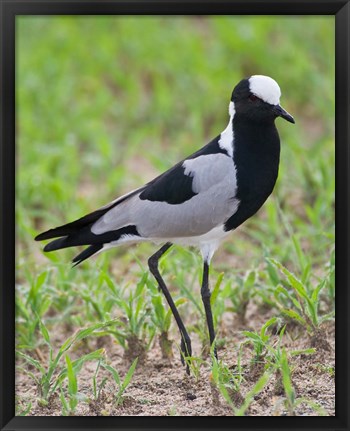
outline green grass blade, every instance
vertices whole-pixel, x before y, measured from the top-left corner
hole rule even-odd
[[[124,392],[126,388],[129,384],[132,378],[136,368],[138,360],[138,358],[136,358],[133,362],[128,371],[125,377],[121,386],[122,392]]]
[[[26,354],[19,351],[16,351],[16,354],[21,357],[28,363],[34,367],[38,370],[43,374],[45,373],[45,370],[41,363],[30,356]]]
[[[249,391],[242,405],[239,409],[235,409],[235,415],[238,416],[243,416],[246,411],[256,395],[262,391],[268,382],[270,378],[270,374],[269,372],[265,372],[260,378],[253,388],[253,389]]]
[[[104,368],[111,373],[118,387],[120,387],[121,383],[120,377],[118,372],[115,368],[110,365],[106,364],[102,362],[101,365]]]
[[[73,368],[73,366],[71,360],[67,354],[66,357],[65,355],[67,369],[68,385],[69,394],[72,395],[76,395],[76,394],[78,390],[76,374]]]
[[[220,290],[220,287],[224,277],[224,272],[221,272],[219,275],[213,290],[212,291],[210,299],[210,303],[212,307],[214,303],[215,305],[215,302]]]

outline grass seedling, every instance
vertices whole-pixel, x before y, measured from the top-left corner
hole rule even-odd
[[[172,320],[172,314],[170,308],[165,306],[163,300],[163,296],[154,285],[154,284],[149,281],[147,284],[150,290],[151,294],[151,298],[153,306],[152,321],[159,330],[160,330],[159,343],[161,350],[163,359],[171,359],[173,356],[172,347],[173,341],[169,340],[169,331]],[[175,301],[175,305],[178,309],[178,307],[186,302],[186,298],[180,298]]]
[[[327,289],[327,294],[325,299],[329,310],[333,311],[334,309],[335,291],[335,250],[334,247],[331,251],[330,259],[328,264],[326,264],[327,273],[326,277],[327,283],[326,281]]]
[[[295,415],[295,407],[301,402],[309,403],[307,399],[297,400],[295,396],[295,390],[292,383],[290,365],[289,367],[287,352],[281,346],[282,339],[286,329],[286,325],[280,330],[279,337],[277,344],[273,345],[270,342],[270,336],[266,335],[266,329],[273,324],[277,322],[273,318],[266,322],[262,328],[259,335],[254,333],[249,333],[248,336],[251,341],[255,346],[255,352],[264,352],[264,361],[265,375],[268,371],[269,374],[276,373],[276,379],[275,391],[280,392],[281,388],[285,396],[285,404],[290,416]],[[314,354],[316,350],[312,348],[308,349],[296,350],[290,352],[289,355],[293,357],[301,354],[306,355]]]
[[[223,288],[222,287],[224,276],[224,271],[218,274],[216,282],[211,291],[210,303],[211,303],[212,310],[214,322],[214,326],[219,329],[222,317],[226,309],[225,301],[227,296],[227,289]],[[207,330],[204,331],[207,333]],[[209,344],[209,338],[208,341]]]
[[[178,415],[177,411],[176,406],[171,406],[173,407],[170,407],[167,414],[169,415],[167,416],[178,416]]]
[[[224,363],[213,358],[212,375],[213,381],[216,386],[225,400],[232,409],[236,417],[237,416],[243,416],[254,399],[254,397],[262,391],[271,378],[271,370],[267,369],[260,377],[252,389],[248,393],[245,398],[243,398],[240,391],[241,385],[244,379],[241,365],[242,349],[244,344],[242,343],[240,347],[237,363],[237,367],[233,370],[227,367]],[[275,322],[268,321],[261,330],[260,335],[260,339],[266,344],[268,340],[266,333],[267,328]]]
[[[93,384],[93,395],[94,401],[98,401],[101,395],[101,393],[107,382],[108,378],[106,377],[105,376],[99,384],[98,385],[97,378],[98,374],[101,367],[101,359],[100,359],[97,364],[95,373],[94,374],[92,382]]]
[[[306,285],[278,261],[268,258],[268,263],[279,270],[283,275],[288,284],[292,288],[292,292],[279,283],[275,290],[274,294],[277,306],[284,315],[295,320],[307,329],[308,333],[311,334],[318,330],[320,324],[331,317],[330,315],[319,316],[319,305],[320,293],[326,284],[326,280],[322,279],[313,290],[308,289]],[[286,298],[290,303],[290,307],[286,307]]]
[[[261,392],[264,388],[270,379],[271,375],[268,371],[265,371],[263,375],[262,375],[254,386],[248,393],[245,398],[240,408],[236,409],[234,409],[235,416],[243,416],[249,407],[255,396]]]
[[[262,327],[259,333],[248,331],[243,331],[247,338],[248,339],[242,342],[241,347],[248,343],[253,345],[255,354],[253,360],[253,364],[263,360],[265,368],[273,368],[279,371],[282,358],[282,351],[281,344],[286,328],[286,324],[279,330],[279,336],[277,341],[272,342],[271,335],[267,334],[267,329],[275,324],[280,325],[279,319],[274,317],[268,320]],[[291,356],[314,354],[316,350],[313,347],[308,349],[296,350],[290,351]]]
[[[253,298],[255,294],[254,289],[256,278],[256,272],[253,270],[247,271],[244,277],[237,277],[235,284],[232,288],[231,286],[230,292],[228,296],[233,306],[227,308],[227,310],[237,313],[240,320],[243,324],[245,321],[245,317],[246,311],[249,301]]]
[[[318,414],[323,416],[326,415],[325,410],[316,403],[310,400],[305,397],[296,398],[296,393],[292,381],[291,377],[292,373],[288,360],[288,355],[285,349],[283,349],[278,352],[278,355],[275,355],[276,361],[275,366],[278,371],[278,373],[281,377],[284,392],[285,396],[284,404],[288,411],[289,416],[295,416],[296,414],[295,409],[301,404],[306,404],[314,410]],[[301,354],[311,354],[315,352],[315,349],[307,349],[304,351],[296,351],[289,353],[293,356]]]
[[[92,325],[89,327],[79,330],[72,336],[66,340],[56,353],[51,342],[49,332],[44,324],[40,319],[39,325],[42,336],[49,349],[49,356],[47,365],[17,350],[17,354],[37,370],[38,376],[33,373],[29,372],[28,375],[33,378],[39,390],[40,404],[46,406],[50,397],[55,391],[59,385],[67,376],[68,368],[64,367],[61,362],[63,356],[73,345],[89,336],[96,335],[99,330],[116,323],[113,321]],[[100,349],[83,356],[71,362],[75,373],[79,372],[85,362],[100,359],[104,353],[104,349]]]
[[[25,293],[26,300],[18,293],[22,286],[18,286],[18,289],[16,297],[16,324],[18,329],[17,332],[20,336],[18,346],[18,348],[25,349],[33,349],[36,345],[36,339],[37,341],[36,333],[40,319],[50,307],[52,299],[47,291],[43,291],[43,286],[45,283],[48,276],[48,271],[44,271],[32,280],[31,279],[29,292]]]
[[[66,364],[66,368],[65,373],[62,373],[61,377],[66,376],[68,381],[67,392],[66,397],[62,387],[62,377],[60,380],[60,398],[62,405],[62,412],[64,416],[68,415],[71,416],[75,415],[76,409],[78,405],[79,401],[89,402],[88,398],[83,394],[78,392],[78,384],[77,375],[81,368],[81,366],[77,366],[77,363],[72,362],[68,355],[65,355]],[[80,360],[81,365],[84,363]]]
[[[28,405],[27,406],[27,407],[20,409],[16,403],[16,416],[27,416],[30,411],[32,407],[32,403],[30,401]]]
[[[122,404],[123,400],[123,395],[126,389],[130,383],[135,371],[137,365],[138,359],[137,357],[133,362],[126,374],[124,379],[122,381],[118,372],[115,368],[110,365],[105,363],[102,360],[101,365],[102,367],[111,373],[116,384],[118,389],[116,394],[115,397],[115,401],[117,405],[118,405]]]
[[[66,262],[62,261],[56,254],[52,254],[44,257],[49,259],[52,263],[52,270],[49,272],[47,281],[48,287],[47,289],[50,294],[52,311],[55,311],[59,316],[60,321],[63,319],[69,325],[71,325],[73,316],[81,313],[75,313],[76,305],[74,298],[77,296],[74,288],[79,278],[80,274],[72,268],[67,268]],[[86,324],[86,320],[82,320],[81,325]],[[57,318],[56,315],[53,319]]]
[[[261,361],[267,352],[267,346],[271,336],[267,332],[268,328],[278,322],[278,320],[275,316],[266,322],[262,327],[259,334],[255,332],[249,331],[243,331],[243,333],[248,339],[243,343],[249,343],[253,345],[255,354],[253,361],[257,362]]]
[[[240,366],[240,356],[239,354],[238,364],[235,370],[230,369],[223,361],[219,360],[219,362],[213,355],[212,372],[211,376],[214,383],[225,400],[231,407],[234,410],[242,401],[242,397],[240,391],[240,386],[243,380],[242,370]]]
[[[146,357],[146,353],[151,343],[155,333],[155,329],[150,326],[150,321],[149,317],[151,309],[146,299],[145,290],[148,272],[144,272],[140,280],[137,284],[136,289],[129,289],[127,300],[121,296],[116,299],[116,303],[126,317],[125,321],[121,320],[121,326],[118,328],[119,336],[118,340],[122,341],[126,357],[133,360],[138,357],[140,362],[144,361]]]
[[[288,362],[287,354],[284,348],[280,359],[280,368],[282,376],[282,379],[284,390],[286,397],[286,402],[290,417],[295,415],[294,409],[295,399],[295,391],[291,379],[291,373]]]
[[[195,380],[198,381],[200,377],[200,369],[202,364],[206,363],[206,361],[199,357],[191,356],[185,357],[183,353],[178,346],[179,353],[180,353],[185,362],[186,366],[188,366],[190,370],[190,375],[194,376]]]
[[[51,303],[50,297],[47,293],[42,291],[42,287],[43,287],[48,277],[48,271],[46,270],[38,275],[34,280],[32,280],[30,289],[28,295],[26,305],[30,307],[33,313],[38,315],[39,317],[43,316],[48,309]]]
[[[76,408],[78,404],[78,397],[77,399],[78,391],[78,387],[76,374],[72,364],[72,362],[68,355],[65,356],[68,382],[68,398],[69,400],[67,404],[61,387],[61,397],[62,405],[64,409],[64,414],[74,415]]]

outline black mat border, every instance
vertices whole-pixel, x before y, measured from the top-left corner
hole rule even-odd
[[[273,1],[255,0],[233,1],[186,1],[182,0],[154,1],[60,1],[53,0],[33,1],[0,0],[1,62],[0,160],[1,166],[0,201],[1,220],[0,239],[1,290],[0,303],[1,307],[0,420],[1,430],[58,430],[129,429],[140,430],[169,429],[194,430],[208,429],[283,430],[349,430],[349,423],[349,341],[349,243],[349,150],[349,62],[350,42],[349,38],[350,16],[349,1],[331,0],[290,1],[278,0]],[[336,24],[336,201],[336,283],[337,287],[336,306],[337,311],[336,328],[336,417],[140,417],[15,417],[14,398],[15,371],[14,364],[14,296],[15,274],[15,86],[15,18],[19,15],[67,15],[287,15],[334,15]],[[317,98],[321,95],[309,95]]]

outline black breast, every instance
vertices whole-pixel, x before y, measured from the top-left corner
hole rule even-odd
[[[274,123],[262,124],[257,124],[247,123],[235,117],[233,122],[234,138],[234,162],[236,167],[237,185],[237,198],[240,202],[239,208],[235,214],[226,221],[224,230],[228,231],[234,229],[258,211],[271,193],[277,180],[279,163],[280,149],[280,142],[278,133]]]

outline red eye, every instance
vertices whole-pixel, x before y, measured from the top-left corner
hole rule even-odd
[[[258,100],[258,97],[253,94],[252,93],[249,97],[250,100],[254,102]]]

